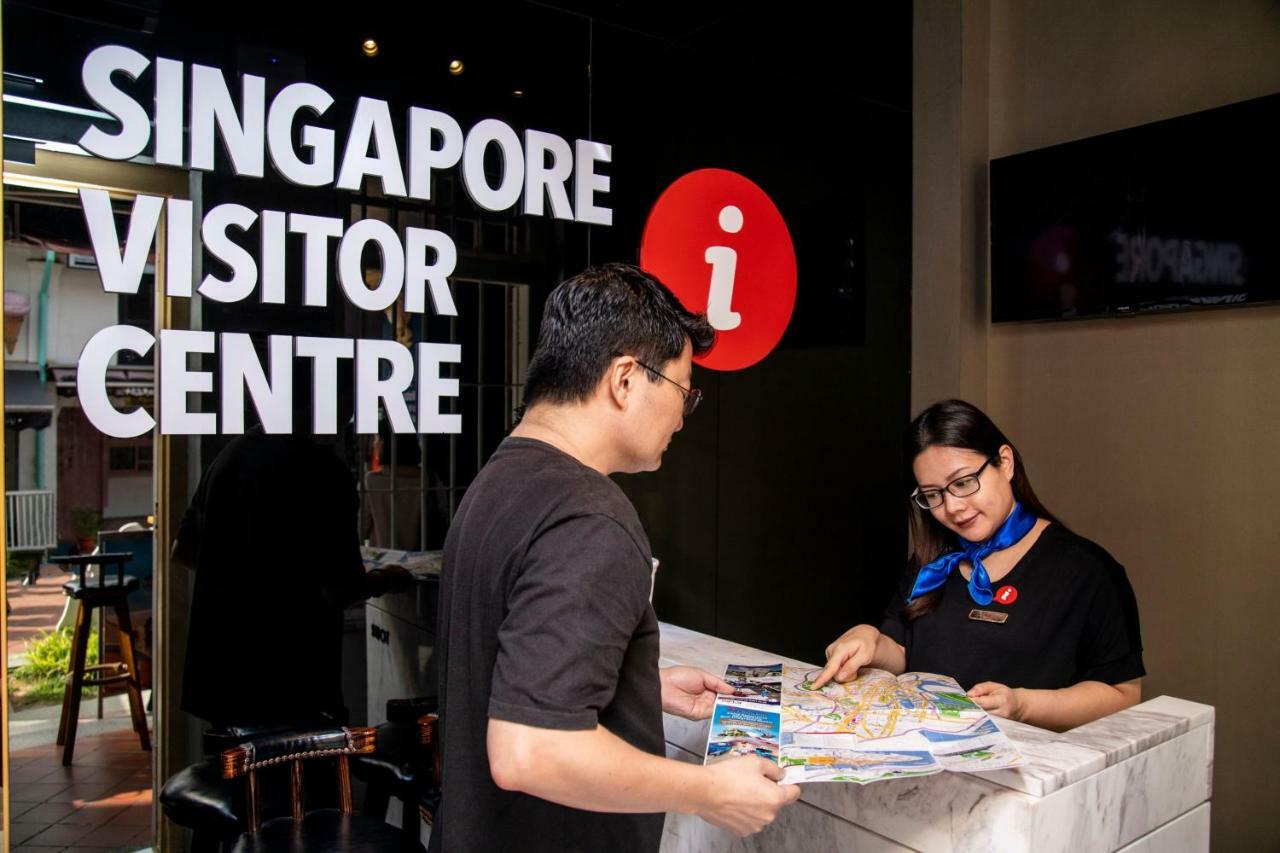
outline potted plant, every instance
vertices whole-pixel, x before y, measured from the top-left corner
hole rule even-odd
[[[96,539],[101,523],[101,510],[89,507],[78,507],[71,510],[72,520],[77,538],[77,544],[80,552],[85,554],[91,553],[96,543]]]

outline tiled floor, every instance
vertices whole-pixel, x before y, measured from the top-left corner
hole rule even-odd
[[[11,754],[11,850],[15,853],[52,853],[56,851],[135,851],[151,846],[151,753],[140,750],[136,734],[130,729],[77,739],[73,767],[61,766],[61,749],[52,744],[16,751]]]

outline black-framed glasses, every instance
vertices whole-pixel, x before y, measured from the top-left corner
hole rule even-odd
[[[964,475],[949,482],[941,489],[936,488],[922,489],[918,488],[913,491],[910,496],[917,506],[927,510],[936,509],[944,503],[943,489],[957,497],[967,497],[977,493],[980,489],[980,476],[988,466],[997,461],[995,456],[985,461],[981,467],[971,474]]]
[[[674,385],[684,393],[683,416],[688,417],[696,410],[702,399],[702,391],[691,387],[687,388],[671,379],[660,371],[636,359],[636,363],[642,367]]]

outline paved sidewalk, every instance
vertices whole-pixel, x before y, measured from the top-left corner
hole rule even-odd
[[[67,574],[53,566],[44,566],[37,584],[23,587],[19,581],[9,581],[6,585],[6,593],[12,608],[8,616],[8,651],[10,667],[19,664],[24,657],[27,641],[37,636],[40,631],[51,631],[61,616],[67,600],[60,585],[71,577]]]
[[[46,704],[9,712],[9,750],[18,750],[54,743],[61,711],[61,704]],[[81,738],[122,730],[132,731],[132,722],[126,694],[118,694],[104,698],[103,720],[97,719],[97,700],[92,694],[82,700],[78,723],[77,750]],[[150,691],[143,691],[144,708],[151,694]]]

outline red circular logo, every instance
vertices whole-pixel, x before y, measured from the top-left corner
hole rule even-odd
[[[725,371],[744,369],[763,359],[778,344],[792,316],[796,295],[797,277],[795,255],[789,232],[776,206],[761,188],[740,174],[722,169],[701,169],[680,177],[663,192],[651,211],[643,232],[640,265],[663,281],[690,311],[705,312],[718,333],[715,347],[695,362],[705,367]]]
[[[1000,588],[994,596],[994,600],[1000,604],[1009,605],[1013,603],[1017,600],[1018,594],[1016,588],[1010,585],[1005,585]]]

